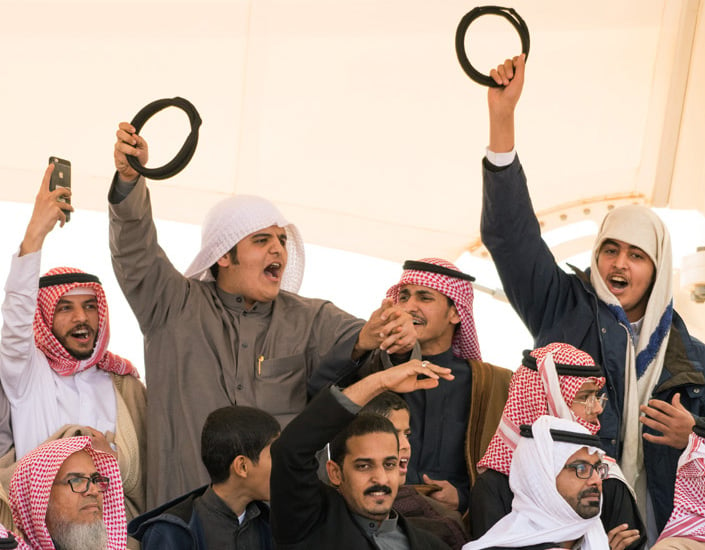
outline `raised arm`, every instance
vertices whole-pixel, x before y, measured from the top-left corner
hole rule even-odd
[[[414,360],[371,375],[352,385],[341,392],[333,387],[323,391],[283,430],[281,436],[272,444],[271,499],[271,520],[273,533],[276,543],[282,545],[299,541],[316,525],[326,510],[326,492],[317,475],[318,464],[315,453],[320,449],[351,421],[358,410],[370,400],[386,390],[406,392],[437,387],[439,377],[449,380],[453,378],[448,369]]]
[[[488,90],[490,132],[489,153],[483,162],[483,206],[481,224],[482,240],[492,255],[508,299],[534,337],[547,328],[553,327],[561,320],[555,316],[567,311],[567,302],[573,300],[570,278],[557,264],[553,255],[541,236],[540,227],[531,203],[525,174],[515,154],[515,110],[524,85],[524,55],[506,61],[490,72],[493,79],[504,86]]]
[[[73,207],[58,200],[63,197],[70,196],[70,190],[59,186],[53,191],[49,191],[51,175],[55,167],[51,163],[46,170],[35,200],[34,208],[18,253],[12,257],[9,274],[5,287],[5,297],[2,307],[3,324],[0,345],[0,374],[6,394],[12,400],[19,400],[29,389],[36,363],[34,359],[38,352],[34,342],[33,320],[36,308],[41,257],[40,252],[46,237],[59,222],[62,227],[66,220],[65,211],[73,211]]]
[[[119,124],[114,151],[114,159],[117,172],[113,180],[109,195],[110,209],[110,246],[114,272],[126,298],[137,318],[144,334],[167,323],[170,315],[178,315],[186,305],[189,283],[173,266],[157,242],[157,234],[152,215],[150,197],[145,181],[127,162],[126,155],[135,155],[144,166],[148,159],[148,146],[146,141],[134,132],[134,127],[125,122]]]

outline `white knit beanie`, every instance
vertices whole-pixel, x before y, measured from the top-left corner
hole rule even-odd
[[[223,200],[214,206],[207,215],[202,226],[202,237],[201,250],[185,272],[186,277],[212,282],[213,277],[210,271],[211,266],[246,236],[260,230],[274,225],[285,228],[287,233],[286,249],[288,257],[282,280],[281,289],[292,292],[298,292],[303,278],[305,255],[303,241],[296,226],[289,223],[275,206],[264,198],[248,195],[241,195]]]

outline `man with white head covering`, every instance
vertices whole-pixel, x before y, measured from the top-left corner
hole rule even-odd
[[[275,416],[283,427],[307,405],[307,380],[326,356],[349,371],[356,367],[355,361],[372,349],[409,349],[416,338],[410,317],[386,303],[365,323],[325,301],[297,296],[304,269],[304,245],[299,233],[269,201],[258,197],[240,196],[227,199],[212,208],[202,227],[202,249],[184,275],[176,271],[158,244],[146,182],[127,162],[126,154],[135,155],[144,166],[148,159],[147,144],[129,123],[120,123],[114,153],[117,171],[110,193],[110,243],[115,274],[144,334],[146,375],[150,413],[148,424],[148,507],[154,507],[207,483],[209,478],[201,461],[199,434],[208,414],[214,409],[235,404],[260,408]],[[179,457],[179,467],[174,468],[173,456]]]
[[[441,489],[430,493],[431,497],[462,513],[468,508],[469,489],[474,478],[474,468],[469,472],[468,463],[473,464],[482,456],[497,426],[507,394],[511,371],[482,362],[473,313],[473,277],[460,271],[452,262],[438,258],[424,258],[419,261],[405,261],[400,280],[387,291],[387,297],[413,317],[418,344],[411,353],[390,355],[382,350],[375,353],[376,368],[398,364],[411,358],[418,359],[451,369],[455,379],[451,381],[441,380],[435,392],[405,394],[404,398],[409,405],[411,420],[411,457],[408,464],[407,483],[424,483],[437,485]]]
[[[77,550],[90,549],[125,550],[127,541],[127,528],[123,498],[123,490],[117,461],[112,455],[93,448],[89,437],[83,436],[54,440],[41,445],[26,455],[19,463],[10,483],[10,501],[15,524],[29,546],[36,550]]]
[[[14,441],[14,448],[3,461],[0,479],[6,488],[12,472],[11,464],[45,441],[77,432],[94,437],[94,446],[116,453],[125,481],[126,506],[130,515],[135,516],[144,511],[145,489],[142,461],[145,453],[145,389],[130,361],[109,351],[110,327],[107,299],[99,278],[75,268],[61,267],[52,269],[40,278],[41,253],[45,238],[58,222],[63,225],[65,218],[64,210],[72,207],[59,199],[70,191],[62,186],[51,192],[49,185],[53,164],[46,171],[35,202],[33,213],[18,251],[13,257],[5,288],[6,293],[2,308],[3,326],[0,344],[0,378],[11,405]]]
[[[499,520],[511,511],[513,495],[508,485],[513,454],[520,437],[520,426],[533,424],[539,417],[547,414],[576,422],[595,435],[600,429],[599,415],[603,410],[605,397],[602,391],[605,381],[600,368],[588,354],[564,343],[554,343],[525,353],[521,364],[513,375],[507,400],[499,426],[485,454],[478,464],[479,476],[472,490],[470,516],[473,538],[479,538]],[[605,456],[603,460],[610,466],[609,477],[604,480],[601,519],[613,549],[641,548],[646,540],[645,529],[631,490],[624,482],[623,475],[613,459]]]
[[[509,300],[535,339],[536,347],[552,342],[566,342],[589,353],[604,369],[609,400],[601,418],[600,438],[604,449],[619,462],[630,485],[636,490],[638,503],[647,522],[652,543],[671,513],[677,461],[697,416],[705,415],[705,345],[689,335],[684,322],[672,307],[670,237],[664,224],[648,207],[633,205],[611,210],[605,217],[594,245],[590,271],[568,274],[560,268],[541,236],[540,225],[532,209],[525,176],[514,147],[514,110],[521,94],[524,77],[524,56],[519,56],[490,71],[501,87],[489,89],[490,142],[484,162],[483,214],[481,223],[482,239],[492,255]]]
[[[509,481],[514,497],[511,513],[502,519],[481,538],[465,545],[462,550],[479,550],[489,548],[525,548],[538,549],[562,547],[584,550],[609,549],[609,543],[600,519],[602,482],[609,468],[602,460],[604,453],[599,447],[599,439],[583,426],[572,421],[550,416],[541,416],[531,427],[523,425],[513,458]]]

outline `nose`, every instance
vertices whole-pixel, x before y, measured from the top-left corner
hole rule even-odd
[[[620,250],[616,257],[615,258],[615,266],[619,268],[625,268],[628,264],[627,259],[628,261],[628,251],[626,250]]]
[[[587,481],[587,484],[591,486],[596,486],[601,489],[602,483],[602,479],[599,474],[598,470],[593,468],[593,469],[590,476]]]
[[[599,398],[595,400],[595,403],[593,407],[593,412],[594,414],[599,416],[604,410],[602,403]]]
[[[399,303],[402,310],[408,313],[412,313],[418,311],[418,302],[413,296],[409,296],[407,300]]]
[[[376,484],[383,485],[389,485],[389,473],[385,467],[381,466],[375,469],[372,473],[372,477],[371,481]]]
[[[87,491],[83,494],[88,495],[92,495],[96,496],[100,495],[100,492],[96,484],[92,482],[90,482],[89,481]]]
[[[79,322],[84,322],[88,319],[87,314],[84,308],[82,307],[75,307],[73,310],[73,315],[74,321]]]

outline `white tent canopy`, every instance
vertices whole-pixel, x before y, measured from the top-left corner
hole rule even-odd
[[[457,258],[466,250],[480,257],[479,222],[481,199],[480,161],[487,141],[486,90],[470,81],[460,69],[454,51],[454,32],[461,17],[477,3],[455,0],[236,0],[213,2],[143,0],[138,2],[0,2],[0,97],[4,115],[0,146],[0,199],[32,203],[48,155],[71,159],[75,206],[105,211],[116,125],[156,98],[183,96],[195,104],[203,120],[197,153],[185,171],[169,181],[150,183],[156,217],[199,224],[209,206],[232,193],[255,193],[270,198],[300,227],[307,242],[397,261],[430,255]],[[546,230],[585,220],[598,221],[610,205],[634,201],[658,207],[705,211],[705,0],[619,0],[591,2],[537,0],[513,3],[531,29],[531,48],[525,90],[518,110],[517,147],[528,174],[534,203]],[[471,26],[468,44],[474,64],[484,72],[520,49],[515,31],[502,18],[484,17]],[[150,141],[153,167],[173,157],[190,130],[185,115],[170,109],[150,120],[142,133]],[[556,247],[556,254],[563,259],[584,250],[590,236]],[[689,321],[705,334],[703,306],[683,304]],[[692,247],[705,244],[705,234],[694,234]]]

